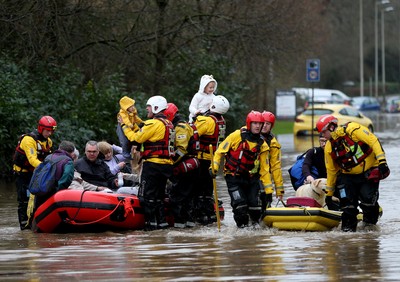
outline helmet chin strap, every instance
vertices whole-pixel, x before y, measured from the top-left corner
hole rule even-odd
[[[328,126],[328,130],[331,132],[335,131],[337,127],[337,124],[333,123],[332,123]]]

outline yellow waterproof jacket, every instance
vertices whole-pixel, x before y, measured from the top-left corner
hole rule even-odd
[[[273,186],[271,180],[269,158],[269,148],[267,143],[263,142],[260,148],[259,160],[260,164],[259,170],[260,178],[262,183],[266,194],[270,194],[273,193]],[[231,150],[236,150],[239,146],[242,141],[241,130],[239,129],[230,134],[220,145],[216,151],[214,157],[213,164],[214,162],[214,170],[218,171],[222,158]],[[257,143],[246,140],[250,150],[257,146]],[[229,172],[224,169],[225,174]]]
[[[31,136],[27,135],[21,140],[20,147],[25,153],[29,163],[33,168],[36,168],[42,161],[38,159],[38,142],[44,152],[50,152],[53,144],[51,139],[47,137],[47,140],[39,141],[41,140],[36,140]],[[29,171],[27,169],[23,169],[20,167],[14,164],[13,166],[13,170],[17,172],[25,172]]]
[[[272,176],[275,186],[276,191],[278,196],[284,194],[283,178],[282,174],[281,161],[281,146],[275,136],[274,136],[271,141],[270,146],[270,155],[269,153],[270,159],[269,158],[270,166],[270,172]]]
[[[156,142],[164,139],[166,132],[166,128],[163,122],[159,120],[155,119],[149,119],[144,122],[144,126],[137,131],[133,131],[132,129],[125,125],[122,126],[124,133],[131,142],[143,143],[147,141],[150,142]],[[155,158],[150,158],[143,160],[146,161],[162,164],[173,164],[173,160],[166,158],[159,158],[153,157]]]
[[[214,120],[214,119],[208,116],[198,116],[196,119],[195,123],[194,123],[197,128],[197,130],[200,138],[200,140],[202,135],[213,135],[215,131],[217,125]],[[209,160],[211,160],[211,157],[209,153],[203,152],[199,152],[198,155],[198,159]]]
[[[332,196],[334,192],[337,176],[339,173],[348,174],[361,174],[373,167],[377,167],[379,164],[379,160],[383,160],[386,159],[385,154],[378,138],[365,127],[355,122],[351,122],[346,127],[340,126],[333,132],[331,134],[331,138],[335,139],[346,134],[355,142],[360,141],[370,146],[372,152],[358,165],[348,170],[342,169],[333,159],[331,154],[332,152],[332,145],[330,141],[327,141],[324,151],[325,163],[327,171],[327,195]]]
[[[121,124],[124,124],[132,129],[136,130],[135,131],[139,129],[138,125],[143,122],[141,118],[138,116],[136,108],[135,108],[133,112],[129,112],[127,109],[135,105],[135,100],[132,99],[126,96],[125,96],[121,98],[119,102],[120,106],[120,110],[117,116],[118,118],[122,120]]]
[[[175,155],[175,163],[179,162],[182,157],[188,154],[188,148],[189,142],[191,138],[193,135],[193,130],[191,126],[188,123],[184,122],[178,122],[178,123],[175,127],[175,148],[176,146]]]

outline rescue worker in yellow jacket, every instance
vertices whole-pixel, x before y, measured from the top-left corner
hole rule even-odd
[[[390,173],[386,160],[385,153],[378,138],[365,127],[355,122],[351,122],[338,127],[338,120],[332,115],[323,115],[318,120],[316,126],[318,131],[328,140],[324,149],[325,161],[327,172],[327,195],[326,200],[327,204],[332,201],[332,197],[335,191],[335,186],[339,190],[340,204],[342,211],[342,230],[354,232],[357,230],[357,223],[358,205],[363,210],[363,220],[365,227],[376,225],[379,215],[379,206],[378,202],[379,194],[379,181],[387,177]]]
[[[130,141],[142,146],[141,153],[141,158],[143,162],[138,196],[144,209],[145,219],[145,230],[163,229],[169,227],[165,215],[164,206],[165,190],[167,181],[172,175],[172,168],[174,152],[175,132],[172,124],[166,117],[164,112],[167,107],[167,100],[161,96],[152,96],[147,102],[146,107],[148,120],[145,121],[144,126],[140,130],[135,132],[129,127],[122,124],[122,128],[125,134]]]
[[[209,109],[203,116],[197,116],[194,123],[198,131],[200,146],[198,154],[198,158],[200,162],[200,166],[193,180],[194,184],[195,211],[194,211],[196,220],[201,224],[206,225],[217,221],[214,209],[213,188],[213,180],[209,173],[208,168],[210,167],[211,161],[209,146],[211,144],[215,153],[217,146],[225,139],[226,124],[223,115],[230,109],[229,101],[224,96],[218,95],[214,97]]]
[[[271,112],[267,111],[263,111],[262,115],[264,119],[264,124],[262,129],[261,134],[267,143],[270,151],[269,156],[269,160],[270,170],[271,176],[275,185],[276,197],[283,201],[284,189],[281,162],[281,146],[275,136],[272,132],[272,128],[274,127],[275,119],[275,115]],[[266,207],[265,193],[261,193],[262,209],[264,211]]]
[[[264,123],[264,119],[261,113],[257,111],[252,111],[247,115],[246,122],[246,126],[231,133],[220,145],[215,153],[214,160],[214,172],[210,166],[210,173],[215,176],[218,170],[223,156],[225,161],[224,170],[224,174],[230,196],[235,222],[239,228],[245,227],[249,225],[249,216],[251,220],[251,224],[258,224],[262,212],[261,208],[260,195],[261,191],[265,193],[269,205],[272,201],[273,187],[271,181],[269,162],[269,149],[268,145],[262,137],[260,133]],[[260,179],[262,184],[260,188]]]
[[[17,198],[18,204],[18,217],[21,230],[29,228],[27,211],[29,198],[30,197],[28,187],[34,170],[48,155],[52,153],[52,141],[50,137],[54,132],[57,126],[57,124],[53,117],[49,116],[44,116],[39,119],[37,130],[21,136],[15,151],[13,170],[16,177]]]
[[[174,227],[176,228],[195,227],[195,221],[193,217],[193,179],[195,176],[196,170],[200,164],[196,154],[199,147],[199,139],[197,131],[194,125],[191,125],[185,121],[178,108],[174,103],[168,103],[165,113],[166,117],[173,123],[175,130],[175,154],[174,161],[173,176],[171,179],[172,185],[169,194],[170,211],[172,212],[174,219]]]

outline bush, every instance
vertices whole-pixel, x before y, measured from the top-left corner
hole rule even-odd
[[[0,153],[3,157],[1,161],[0,178],[7,180],[12,180],[12,158],[18,139],[21,134],[35,130],[40,117],[44,115],[51,115],[58,123],[57,129],[51,138],[54,144],[52,148],[57,148],[60,140],[68,140],[74,142],[81,151],[88,140],[106,140],[113,143],[117,142],[115,131],[116,121],[116,115],[119,109],[118,102],[123,95],[130,95],[125,91],[126,86],[123,82],[123,76],[119,74],[112,74],[97,83],[90,81],[83,83],[81,74],[74,69],[44,66],[39,66],[35,69],[31,70],[24,69],[3,56],[0,60],[0,89],[1,93],[0,102],[1,111],[0,116],[2,122],[0,126]],[[141,97],[141,93],[132,96]]]

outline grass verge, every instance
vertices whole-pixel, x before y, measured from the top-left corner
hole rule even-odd
[[[293,133],[293,126],[294,122],[290,120],[277,120],[272,131],[273,133],[277,135],[280,134],[288,134]]]

